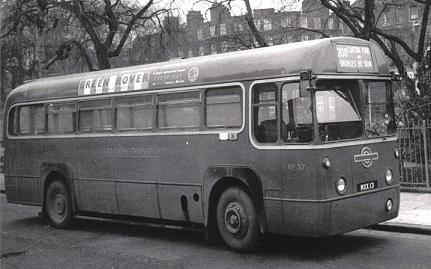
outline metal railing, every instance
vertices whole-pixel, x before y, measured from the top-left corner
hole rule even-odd
[[[400,160],[401,185],[405,187],[422,188],[430,188],[431,166],[431,119],[414,122],[411,121],[404,124],[404,126],[398,128],[399,145],[401,153]]]

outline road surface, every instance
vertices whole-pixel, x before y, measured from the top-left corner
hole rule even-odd
[[[317,239],[299,238],[275,235],[266,236],[253,254],[240,254],[229,250],[221,243],[210,244],[205,241],[202,232],[152,228],[143,226],[84,219],[77,219],[71,228],[66,230],[57,230],[51,227],[37,215],[39,209],[35,207],[22,206],[6,203],[5,195],[0,193],[1,221],[1,252],[0,269],[19,268],[236,268],[377,268],[431,268],[431,236],[402,233],[378,231],[364,229],[331,238]]]

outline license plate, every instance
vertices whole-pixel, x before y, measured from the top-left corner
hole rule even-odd
[[[377,181],[371,181],[369,182],[357,184],[357,191],[360,192],[372,190],[377,188]]]

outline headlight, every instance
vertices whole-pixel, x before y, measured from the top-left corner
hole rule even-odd
[[[324,157],[326,158],[323,158],[322,163],[323,167],[327,169],[331,166],[331,162],[329,158],[328,157]]]
[[[393,174],[391,170],[392,169],[388,169],[386,172],[385,179],[387,184],[391,184],[391,183],[393,179]]]
[[[347,188],[346,182],[344,178],[342,177],[341,177],[337,180],[336,185],[336,189],[339,194],[344,194]]]

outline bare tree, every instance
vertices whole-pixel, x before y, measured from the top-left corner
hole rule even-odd
[[[2,28],[2,37],[9,35],[15,31],[21,24],[30,24],[35,25],[41,29],[46,29],[51,19],[54,22],[58,21],[58,14],[64,14],[74,28],[63,34],[70,37],[58,44],[55,55],[47,62],[47,68],[57,61],[67,58],[72,47],[76,47],[86,62],[90,70],[95,69],[107,69],[111,67],[109,59],[119,56],[122,50],[127,43],[133,31],[139,28],[145,27],[146,23],[156,18],[169,11],[167,8],[157,8],[153,0],[149,0],[141,6],[140,2],[134,5],[131,1],[121,0],[100,0],[96,1],[84,0],[15,0],[11,8],[10,16],[6,19],[7,23]],[[78,39],[72,30],[81,29],[85,34]],[[93,52],[96,56],[96,68],[90,59]]]

